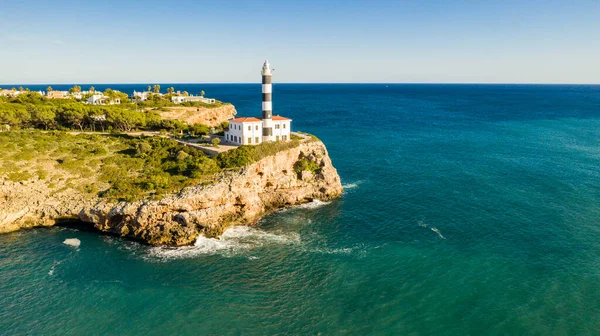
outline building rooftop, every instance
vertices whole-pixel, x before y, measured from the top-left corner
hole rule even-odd
[[[239,122],[243,123],[244,122],[261,122],[262,120],[257,118],[251,117],[240,117],[232,119],[229,121]]]
[[[275,116],[272,116],[272,120],[283,121],[287,120],[291,120],[291,119],[279,116],[279,115]]]

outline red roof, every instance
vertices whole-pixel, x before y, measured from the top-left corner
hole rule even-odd
[[[251,117],[240,117],[232,119],[229,121],[239,122],[243,123],[244,122],[261,122],[262,120],[257,118]]]
[[[291,119],[283,117],[276,115],[278,116],[274,116],[273,115],[272,120],[283,121],[287,121],[287,120],[291,121]]]

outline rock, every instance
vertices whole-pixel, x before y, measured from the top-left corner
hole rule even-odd
[[[105,199],[86,196],[71,188],[54,194],[42,181],[36,181],[24,186],[13,183],[0,187],[0,200],[5,197],[7,202],[0,201],[0,233],[12,231],[27,227],[53,225],[59,219],[76,219],[93,224],[95,228],[101,231],[141,241],[153,245],[181,246],[193,244],[199,235],[216,237],[231,225],[253,225],[263,216],[281,207],[308,202],[314,200],[326,201],[340,196],[343,190],[336,170],[333,166],[323,143],[316,141],[302,143],[298,147],[282,151],[243,168],[239,171],[221,173],[217,182],[209,185],[199,185],[188,187],[175,194],[167,195],[159,200],[148,200],[133,202],[110,202]],[[320,169],[316,173],[308,172],[294,174],[294,164],[301,158],[308,158],[319,165]]]
[[[234,117],[237,113],[235,107],[230,104],[223,104],[222,106],[210,108],[202,107],[189,107],[177,106],[164,108],[168,111],[163,111],[159,112],[162,119],[174,119],[182,121],[191,125],[198,123],[206,125],[210,127],[214,127]]]
[[[75,238],[70,238],[63,241],[63,244],[68,245],[74,247],[79,247],[81,243],[81,241],[79,239]]]

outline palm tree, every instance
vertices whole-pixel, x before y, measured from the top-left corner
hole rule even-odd
[[[152,91],[152,88],[149,84],[147,88],[149,93],[150,92]]]
[[[95,92],[95,90],[94,86],[90,86],[89,91],[91,92]]]
[[[23,92],[24,90],[22,86],[20,86],[19,89],[20,92]]]
[[[205,94],[205,92],[203,89],[200,94],[202,96],[206,95]]]
[[[156,84],[154,86],[154,93],[160,93],[160,85]]]
[[[52,87],[50,86],[49,85],[46,89],[46,91],[50,92],[53,91]]]
[[[171,87],[167,89],[167,90],[169,94],[173,94],[174,92],[174,87]]]
[[[185,96],[189,96],[189,93],[186,91],[184,91],[183,94]]]

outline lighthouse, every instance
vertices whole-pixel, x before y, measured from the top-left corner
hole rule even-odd
[[[267,59],[262,67],[262,127],[263,131],[262,136],[262,141],[273,141],[273,131],[272,108],[272,70]]]
[[[267,59],[263,64],[261,73],[262,75],[262,118],[248,117],[239,117],[229,119],[229,126],[225,133],[224,140],[227,144],[236,146],[249,145],[259,145],[264,142],[274,141],[277,142],[285,142],[291,140],[291,119],[277,115],[273,116],[272,111],[272,70]]]

